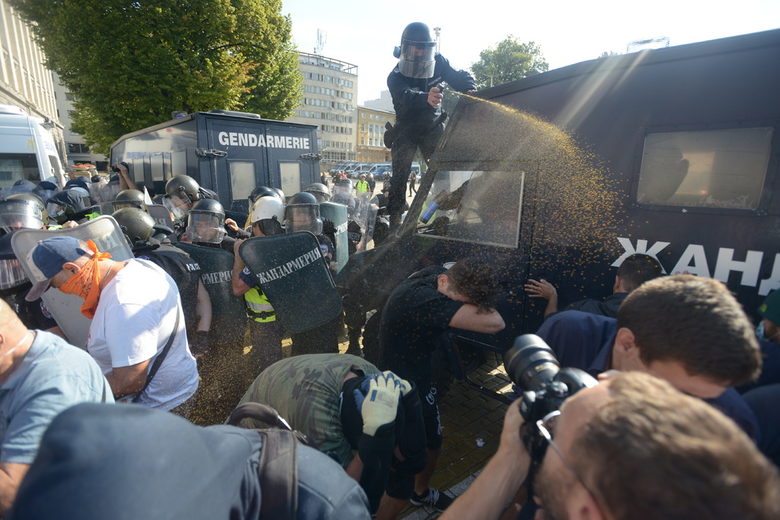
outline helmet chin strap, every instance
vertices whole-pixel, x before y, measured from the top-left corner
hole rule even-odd
[[[18,347],[22,345],[26,338],[30,336],[32,332],[28,330],[18,342],[12,347],[5,352],[0,355],[0,361],[11,355]]]

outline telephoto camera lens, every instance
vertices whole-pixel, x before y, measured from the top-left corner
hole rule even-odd
[[[560,366],[551,348],[538,336],[531,334],[526,334],[516,338],[512,347],[503,354],[504,365],[509,377],[521,390],[539,392],[548,386],[559,372]]]

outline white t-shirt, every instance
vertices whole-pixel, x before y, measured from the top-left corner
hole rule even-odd
[[[97,308],[89,330],[87,350],[97,362],[104,374],[110,373],[114,367],[131,366],[150,359],[148,370],[152,367],[154,358],[162,351],[172,332],[178,311],[179,317],[178,327],[173,343],[148,387],[141,395],[139,403],[154,408],[169,410],[181,404],[194,394],[198,385],[197,364],[189,349],[180,297],[175,283],[161,268],[146,260],[133,259],[128,262],[102,290]]]

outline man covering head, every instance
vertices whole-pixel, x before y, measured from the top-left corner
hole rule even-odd
[[[561,520],[590,519],[632,520],[669,519],[725,520],[740,519],[768,520],[780,517],[780,481],[776,470],[757,450],[751,441],[725,416],[695,398],[682,394],[663,381],[646,374],[633,372],[618,375],[592,388],[585,389],[566,400],[555,420],[541,420],[532,426],[547,440],[548,447],[535,483],[537,501],[543,509],[536,518]],[[442,519],[491,519],[499,516],[527,476],[530,459],[519,434],[524,422],[515,402],[508,408],[498,451],[472,485],[443,515]]]
[[[398,395],[384,394],[389,404],[382,416],[377,416],[364,404],[376,394],[393,388],[379,388],[383,384],[392,387],[397,378],[390,372],[383,374],[373,365],[358,357],[340,354],[306,354],[292,357],[276,362],[261,373],[242,397],[241,402],[258,402],[270,405],[297,430],[305,434],[312,445],[341,464],[351,476],[360,482],[368,495],[372,510],[376,510],[383,492],[387,492],[388,496],[405,504],[412,492],[413,476],[425,466],[425,434],[419,397],[407,382],[399,380]],[[259,427],[263,425],[249,421],[246,426]],[[378,517],[383,518],[387,510],[379,510]]]
[[[171,410],[182,404],[194,393],[198,383],[197,367],[188,345],[181,303],[175,283],[163,270],[151,262],[139,259],[118,262],[111,259],[110,254],[101,252],[91,240],[84,243],[70,236],[56,236],[40,241],[30,252],[30,268],[39,272],[34,278],[39,279],[26,298],[35,299],[50,286],[66,294],[72,294],[84,300],[80,312],[91,320],[86,348],[102,369],[116,398],[125,396],[148,406]],[[154,370],[153,360],[159,364]]]

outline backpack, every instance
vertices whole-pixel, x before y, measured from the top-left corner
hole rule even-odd
[[[260,518],[267,519],[297,518],[298,480],[297,476],[296,449],[298,442],[308,443],[305,435],[292,430],[289,424],[271,407],[259,403],[247,402],[236,407],[227,419],[226,424],[240,427],[240,421],[245,418],[255,419],[271,426],[270,428],[254,429],[264,439],[258,467],[258,474],[262,495],[261,511]]]

